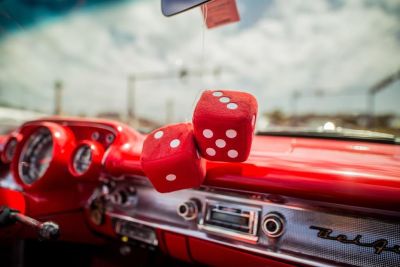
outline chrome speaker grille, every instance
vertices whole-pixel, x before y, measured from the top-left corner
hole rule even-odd
[[[373,267],[377,266],[400,267],[400,232],[400,224],[384,222],[367,218],[347,217],[312,211],[288,209],[284,208],[273,209],[278,210],[285,216],[287,222],[286,231],[278,243],[279,249],[297,253],[304,255],[308,255],[334,261],[338,263],[356,266],[369,266]],[[379,240],[386,240],[388,244],[384,247],[389,249],[376,252],[374,247],[367,247],[364,245],[370,245]],[[314,226],[326,229],[330,229],[333,231],[328,235],[324,231],[321,235],[332,239],[325,239],[317,236],[323,230],[311,229],[310,226]],[[271,242],[264,239],[264,244],[269,244]],[[383,243],[378,244],[381,249]],[[355,238],[359,235],[358,239]]]

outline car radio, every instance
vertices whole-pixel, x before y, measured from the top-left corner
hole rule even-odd
[[[208,232],[248,242],[255,243],[258,241],[258,237],[257,233],[259,216],[261,209],[257,207],[248,206],[246,205],[221,202],[214,200],[207,199],[203,213],[203,215],[199,222],[199,228]]]

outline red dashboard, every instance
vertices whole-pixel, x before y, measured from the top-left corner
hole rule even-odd
[[[59,223],[62,230],[61,240],[98,244],[104,243],[103,236],[119,238],[129,234],[117,232],[127,226],[128,221],[154,237],[150,243],[171,256],[181,260],[219,266],[231,266],[240,263],[255,266],[279,266],[320,265],[333,266],[345,260],[326,257],[318,260],[317,246],[301,252],[290,237],[292,227],[306,223],[323,225],[342,216],[341,221],[356,225],[365,225],[358,229],[365,235],[377,235],[368,231],[371,217],[379,229],[379,224],[390,233],[398,228],[400,205],[400,147],[396,145],[309,138],[255,136],[249,159],[242,163],[208,162],[206,179],[201,188],[168,194],[158,194],[149,184],[141,167],[140,158],[144,135],[119,122],[66,118],[49,118],[26,123],[8,136],[2,139],[0,203],[42,220],[51,220]],[[220,231],[224,226],[207,224],[208,208],[217,209],[225,204],[240,207],[242,214],[259,214],[255,219],[261,225],[274,206],[277,213],[285,215],[282,223],[287,224],[286,237],[277,248],[271,248],[271,236],[262,236],[262,230],[258,226],[245,234],[233,234]],[[176,215],[185,199],[195,200],[201,203],[197,211],[204,215],[197,221],[187,218],[182,220],[186,213]],[[393,236],[384,237],[394,243],[386,246],[384,262],[391,266],[400,259],[397,253],[400,238],[398,232]],[[15,225],[12,229],[20,238],[32,236],[32,232]],[[9,235],[9,229],[0,231],[0,237]],[[127,208],[130,200],[137,209]],[[346,262],[357,266],[361,261]],[[354,216],[366,219],[355,222]],[[167,205],[158,211],[161,202]],[[335,248],[331,248],[330,254],[335,254]],[[303,237],[297,236],[299,244]],[[293,228],[294,233],[301,228]],[[344,228],[336,225],[342,232]],[[359,231],[352,228],[351,233]]]

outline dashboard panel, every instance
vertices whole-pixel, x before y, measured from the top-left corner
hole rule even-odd
[[[257,194],[249,192],[230,191],[206,186],[196,190],[184,190],[171,193],[161,194],[154,190],[145,177],[131,177],[121,181],[104,180],[104,184],[95,190],[87,206],[89,216],[96,231],[128,239],[139,240],[151,245],[159,244],[154,229],[160,229],[189,237],[207,241],[284,261],[310,266],[397,266],[400,261],[400,213],[384,213],[380,211],[319,203],[284,197],[283,201],[273,202],[268,194]],[[103,201],[101,210],[93,203]],[[107,219],[112,225],[112,232],[106,224]],[[104,216],[103,220],[98,220],[98,216]],[[190,210],[190,205],[196,207]],[[104,191],[108,192],[105,198]]]
[[[80,232],[87,240],[112,239],[123,244],[138,243],[151,249],[159,249],[172,256],[187,261],[214,265],[220,262],[217,258],[224,254],[241,255],[237,261],[246,258],[258,265],[309,266],[397,266],[400,261],[400,150],[398,145],[373,144],[361,142],[256,136],[249,159],[242,163],[207,162],[207,177],[202,187],[163,194],[156,192],[144,175],[140,162],[141,147],[145,136],[121,123],[101,120],[50,118],[24,124],[4,140],[1,156],[4,171],[0,179],[1,189],[18,193],[18,202],[14,207],[21,207],[27,215],[51,219],[62,225],[64,231],[63,240],[80,242]],[[211,247],[215,256],[205,257],[199,247]],[[12,199],[8,197],[6,203],[13,206]],[[78,217],[80,224],[74,223]]]

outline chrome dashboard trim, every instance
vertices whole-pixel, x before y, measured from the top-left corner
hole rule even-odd
[[[180,227],[171,226],[160,223],[148,221],[143,219],[138,219],[124,215],[119,214],[111,212],[107,212],[106,215],[110,216],[110,217],[141,224],[151,227],[180,234],[187,236],[192,237],[230,247],[247,251],[254,253],[263,255],[275,258],[293,262],[312,266],[329,267],[339,267],[344,265],[340,264],[337,265],[325,263],[321,265],[321,262],[309,259],[300,258],[293,256],[272,251],[261,250],[261,249],[249,247],[245,245],[240,245],[230,242],[223,241],[216,238],[211,238],[204,232],[200,232],[195,230],[179,228]]]
[[[351,238],[359,234],[366,238],[363,242],[372,242],[378,238],[384,238],[388,240],[388,248],[400,243],[400,213],[376,210],[296,199],[280,196],[209,187],[202,187],[198,189],[191,189],[162,194],[155,191],[146,178],[136,177],[130,177],[114,182],[136,187],[138,203],[129,207],[120,207],[110,204],[106,210],[106,215],[111,217],[138,223],[148,226],[208,241],[281,260],[312,266],[395,266],[400,259],[400,255],[385,252],[377,259],[373,253],[373,249],[347,245],[318,238],[314,230],[308,228],[312,225],[315,225],[336,230],[333,235],[344,234]],[[223,232],[217,233],[205,230],[199,223],[203,219],[205,203],[209,199],[216,200],[222,203],[229,203],[251,207],[260,208],[258,227],[258,241],[254,242],[245,241],[231,232]],[[260,220],[273,211],[281,215],[285,222],[285,231],[280,237],[269,237],[262,232]],[[177,214],[176,209],[178,205],[190,199],[198,199],[201,204],[201,211],[195,220],[187,221]]]

